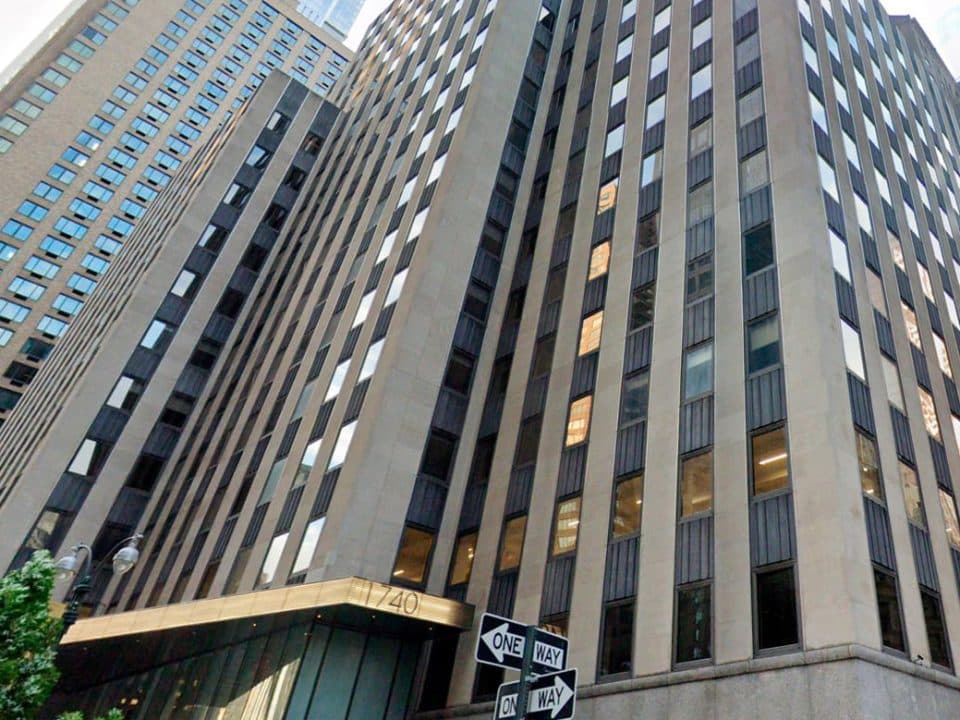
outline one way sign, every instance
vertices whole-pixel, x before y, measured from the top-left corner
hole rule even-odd
[[[489,613],[485,613],[482,618],[475,656],[478,662],[521,671],[524,652],[526,625]],[[566,666],[568,640],[563,637],[537,629],[531,672],[537,675],[563,670]]]
[[[571,669],[560,672],[540,676],[530,684],[526,720],[568,720],[574,716],[577,681],[577,669]],[[500,684],[497,697],[494,720],[515,720],[517,716],[517,701],[520,682]]]

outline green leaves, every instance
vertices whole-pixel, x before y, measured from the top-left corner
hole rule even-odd
[[[39,551],[21,568],[0,579],[0,717],[12,720],[29,720],[35,717],[51,693],[59,677],[55,662],[57,647],[61,634],[61,621],[49,615],[49,605],[55,574],[54,562],[46,551]]]

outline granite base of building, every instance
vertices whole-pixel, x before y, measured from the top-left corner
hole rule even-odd
[[[634,679],[581,688],[577,694],[576,715],[577,720],[744,720],[749,718],[787,720],[922,720],[960,717],[960,682],[958,678],[859,646],[846,646]],[[439,720],[449,718],[488,720],[494,715],[492,702],[417,715],[418,720]]]

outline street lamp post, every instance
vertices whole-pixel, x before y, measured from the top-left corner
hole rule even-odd
[[[57,560],[55,564],[59,579],[65,579],[76,576],[80,577],[73,587],[67,608],[63,616],[63,629],[64,635],[78,618],[81,603],[92,587],[93,576],[101,569],[106,560],[112,556],[113,571],[120,576],[133,568],[139,558],[138,544],[143,539],[143,534],[136,534],[117,543],[91,571],[92,550],[87,544],[80,543],[73,547],[68,554]]]

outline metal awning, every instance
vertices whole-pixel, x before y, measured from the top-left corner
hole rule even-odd
[[[318,621],[374,634],[426,639],[471,629],[475,608],[466,604],[413,590],[356,577],[333,580],[88,618],[74,624],[62,640],[57,662],[62,672],[61,689],[70,691],[146,671],[159,665],[210,651],[301,623]]]

